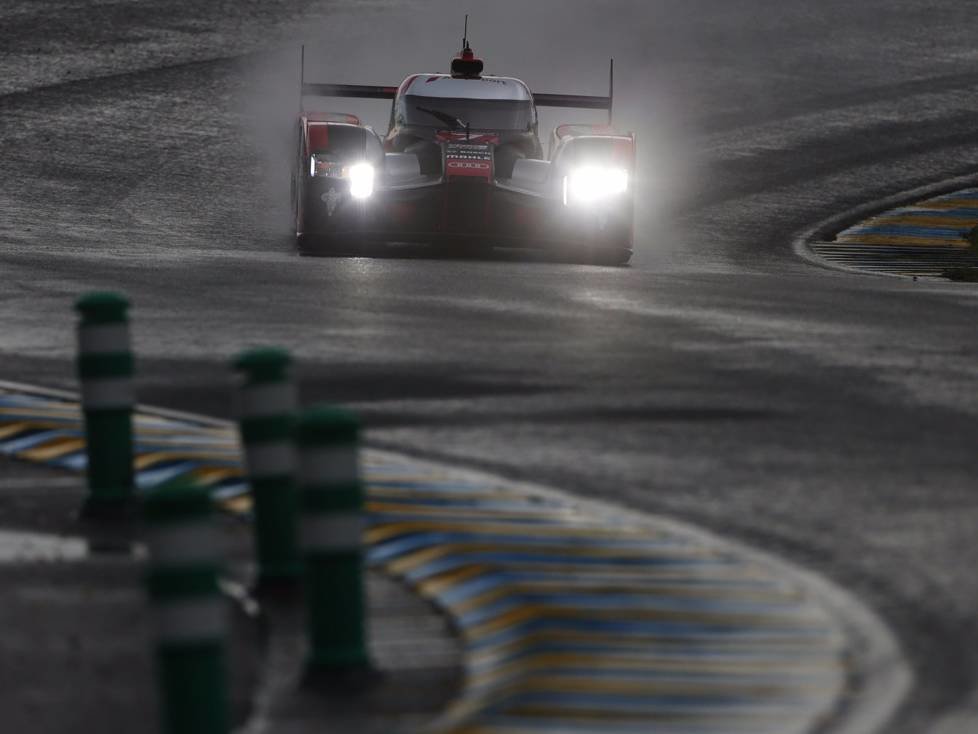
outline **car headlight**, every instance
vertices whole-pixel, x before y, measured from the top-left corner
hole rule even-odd
[[[627,193],[629,181],[628,171],[622,168],[602,166],[586,166],[573,170],[564,180],[564,204],[588,205],[606,200]]]
[[[372,195],[374,190],[375,170],[373,165],[364,162],[353,165],[348,170],[348,176],[350,180],[350,191],[353,198],[362,200],[368,198]]]
[[[310,175],[314,177],[329,177],[349,180],[351,196],[355,199],[363,200],[369,198],[374,193],[375,167],[369,163],[363,162],[347,165],[332,159],[327,154],[314,154],[310,160]]]

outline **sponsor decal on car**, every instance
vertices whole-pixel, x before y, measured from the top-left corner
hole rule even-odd
[[[463,142],[477,144],[487,144],[494,145],[499,144],[500,138],[497,134],[491,133],[468,133],[464,131],[449,131],[444,130],[436,132],[436,142]]]
[[[493,147],[488,142],[450,142],[445,145],[445,175],[450,178],[459,177],[476,178],[491,180],[493,176]]]
[[[326,204],[327,210],[327,216],[330,217],[334,214],[341,197],[334,187],[330,187],[328,191],[320,196],[321,200]]]

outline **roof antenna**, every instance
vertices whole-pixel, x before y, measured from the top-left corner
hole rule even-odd
[[[469,44],[467,36],[468,24],[468,14],[466,14],[463,38],[463,48],[461,52],[452,62],[451,67],[451,71],[453,78],[463,78],[476,79],[481,78],[481,74],[484,68],[484,62],[480,59],[476,58],[474,53]]]

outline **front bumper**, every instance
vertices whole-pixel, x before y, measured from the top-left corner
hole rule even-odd
[[[576,244],[586,245],[613,242],[620,247],[630,248],[632,244],[633,204],[629,194],[591,208],[567,206],[559,199],[515,191],[494,184],[441,182],[419,187],[377,190],[368,200],[356,200],[351,197],[344,181],[324,178],[311,178],[306,188],[302,233],[314,236],[359,237],[377,240],[417,242],[455,240],[480,241],[490,245],[529,247],[559,247]]]

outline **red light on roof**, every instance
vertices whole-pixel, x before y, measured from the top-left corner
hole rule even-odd
[[[472,49],[466,44],[460,54],[452,61],[451,68],[452,76],[458,78],[480,78],[484,67],[484,62],[480,59],[476,57]]]

